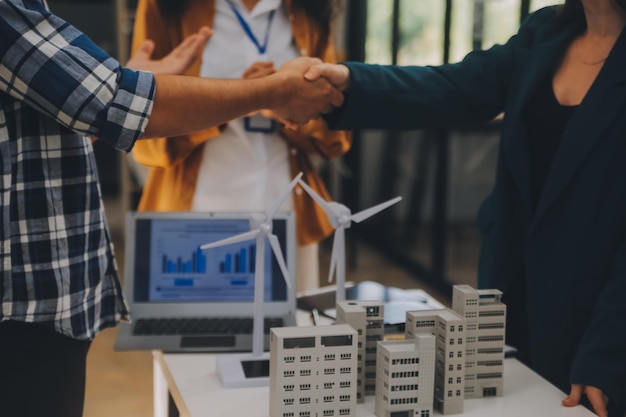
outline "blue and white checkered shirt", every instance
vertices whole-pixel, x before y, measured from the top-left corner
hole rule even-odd
[[[102,205],[93,150],[88,136],[95,136],[121,150],[128,151],[146,127],[151,110],[155,87],[153,75],[123,68],[79,31],[47,11],[41,0],[0,0],[0,210],[0,321],[9,320],[41,323],[73,338],[90,340],[101,330],[129,317],[122,293],[107,223]]]

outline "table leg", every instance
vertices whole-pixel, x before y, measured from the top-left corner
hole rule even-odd
[[[154,417],[168,417],[169,403],[169,393],[166,379],[161,368],[161,366],[156,358],[153,361],[153,397]]]

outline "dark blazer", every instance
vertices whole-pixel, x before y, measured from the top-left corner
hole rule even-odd
[[[505,44],[470,54],[461,63],[434,67],[396,67],[349,63],[351,83],[344,105],[326,118],[333,129],[376,128],[412,129],[453,126],[487,121],[504,111],[503,129],[494,191],[481,211],[479,222],[484,232],[479,274],[479,287],[502,289],[512,303],[507,310],[512,324],[520,342],[527,344],[532,368],[567,393],[572,382],[601,388],[615,402],[626,396],[626,32],[622,33],[593,85],[567,126],[536,209],[532,211],[527,137],[522,111],[540,83],[556,69],[567,46],[584,28],[584,22],[568,23],[557,20],[557,8],[545,8],[529,16],[518,33]]]

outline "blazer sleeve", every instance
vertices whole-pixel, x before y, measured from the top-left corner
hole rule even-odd
[[[597,298],[593,316],[578,347],[571,371],[571,383],[576,384],[590,385],[600,389],[607,395],[612,403],[622,409],[626,410],[626,242],[623,242],[616,254],[610,279]]]
[[[327,123],[322,119],[317,119],[308,122],[308,123],[297,128],[296,130],[283,128],[281,133],[285,139],[299,149],[309,153],[316,153],[326,159],[329,159],[343,155],[350,149],[352,136],[350,132],[344,131],[331,131],[328,127]],[[325,62],[336,63],[336,53],[331,39],[320,59]]]
[[[554,21],[555,10],[551,8],[530,15],[518,32],[503,45],[496,45],[486,51],[476,51],[469,54],[459,63],[436,66],[386,66],[349,62],[344,64],[350,69],[350,87],[346,94],[344,105],[324,118],[333,129],[368,129],[415,129],[456,126],[489,121],[502,112],[505,108],[514,71],[515,51],[532,45],[536,31],[542,29],[549,20]]]
[[[132,152],[133,158],[143,165],[161,168],[169,168],[184,161],[196,149],[210,139],[219,135],[222,130],[218,127],[213,127],[194,133],[175,137],[141,140],[136,142]],[[136,52],[140,45],[147,39],[153,40],[155,44],[153,58],[158,59],[165,56],[184,39],[183,30],[178,26],[184,24],[184,20],[176,24],[162,15],[157,6],[155,0],[139,0],[136,12],[132,44],[132,53]],[[198,76],[197,73],[188,72],[184,75]]]

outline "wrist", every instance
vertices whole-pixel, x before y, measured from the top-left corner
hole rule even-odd
[[[285,104],[288,98],[289,87],[287,87],[290,78],[279,72],[277,72],[261,79],[259,79],[261,86],[260,94],[261,108],[273,110]]]

